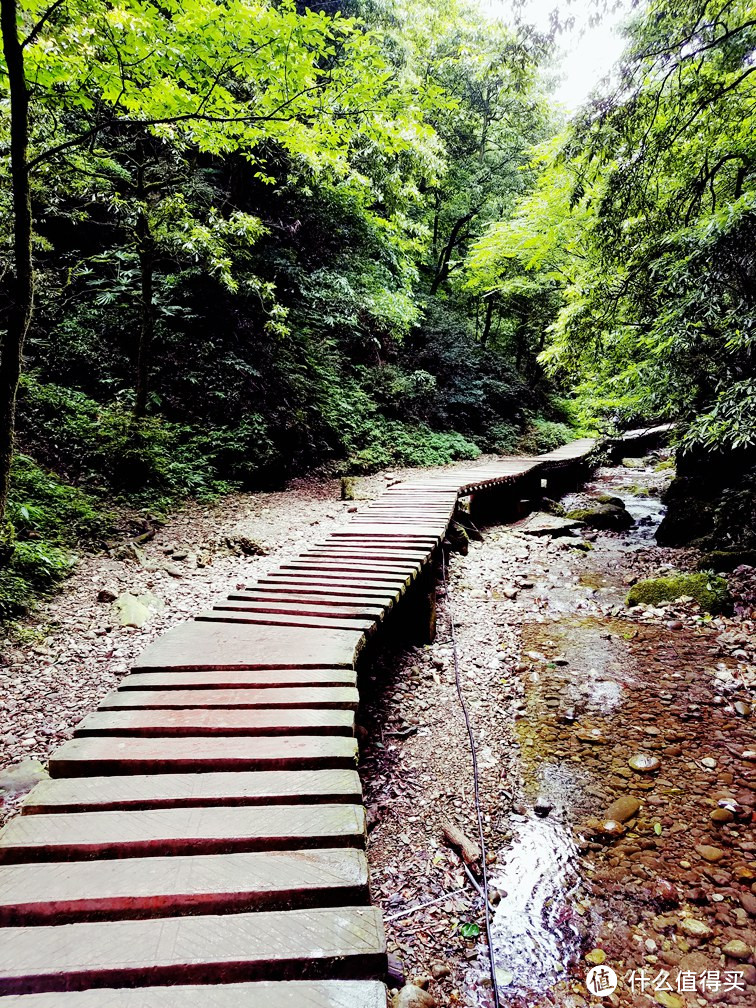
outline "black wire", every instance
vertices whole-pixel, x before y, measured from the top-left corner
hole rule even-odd
[[[462,690],[461,685],[454,615],[446,573],[446,559],[442,548],[441,554],[442,564],[442,580],[445,588],[447,605],[451,630],[452,649],[456,688],[466,725],[473,768],[474,798],[477,818],[482,870],[482,878],[484,898],[484,914],[495,1008],[501,1008],[497,982],[489,914],[489,898],[486,856],[486,849],[480,800],[479,779],[476,744],[467,705]]]

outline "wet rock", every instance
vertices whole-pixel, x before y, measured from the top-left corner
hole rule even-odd
[[[592,965],[600,965],[606,961],[606,952],[602,949],[596,948],[589,952],[585,956],[585,960]]]
[[[618,822],[623,823],[632,818],[639,811],[641,804],[639,800],[629,795],[623,795],[615,800],[608,808],[604,814],[605,820],[614,820]]]
[[[740,940],[735,939],[728,942],[723,946],[721,951],[726,955],[740,961],[745,961],[749,959],[751,955],[751,949],[746,943]]]
[[[630,528],[636,523],[624,507],[619,507],[611,504],[601,503],[596,503],[583,508],[579,508],[569,512],[567,518],[576,520],[593,529],[622,531]]]
[[[710,814],[710,819],[717,824],[722,825],[733,821],[735,817],[733,812],[727,808],[720,807],[713,810]]]
[[[538,509],[540,512],[560,517],[564,517],[566,513],[564,506],[560,503],[552,499],[546,497],[542,497],[538,504]]]
[[[625,508],[625,504],[622,498],[608,494],[598,494],[595,498],[599,503],[606,504],[621,508]]]
[[[751,713],[751,706],[747,703],[743,701],[738,701],[733,705],[736,713],[743,717],[749,717]]]
[[[555,536],[563,535],[573,530],[583,526],[583,522],[573,517],[561,517],[541,512],[534,512],[519,526],[519,530],[529,535],[542,536],[548,535]]]
[[[391,1004],[393,1008],[436,1008],[437,1003],[431,994],[422,988],[412,984],[407,984],[393,998]]]
[[[666,908],[676,906],[679,902],[679,894],[677,889],[674,884],[667,880],[662,878],[656,878],[649,888],[649,894],[652,900],[661,906]]]
[[[581,729],[576,732],[576,737],[581,741],[593,744],[602,745],[608,744],[609,740],[598,727],[591,729]]]
[[[548,800],[545,796],[541,795],[537,799],[534,805],[534,812],[540,817],[547,817],[553,808],[553,803]]]
[[[599,820],[593,819],[587,821],[583,829],[585,833],[604,842],[608,842],[624,835],[626,831],[625,827],[619,821],[612,819]]]
[[[643,774],[652,773],[658,770],[661,766],[661,762],[659,758],[655,756],[643,753],[635,753],[628,761],[629,767],[635,772]]]
[[[718,863],[724,856],[724,851],[711,845],[704,844],[702,845],[696,845],[695,849],[700,856],[705,860],[711,863]]]
[[[678,925],[678,929],[688,937],[701,941],[706,941],[714,935],[711,927],[706,923],[694,918],[684,918]]]
[[[739,895],[739,899],[742,906],[751,917],[756,917],[756,895],[742,891]]]
[[[720,612],[727,608],[731,601],[727,582],[722,578],[701,573],[689,574],[675,572],[667,576],[641,580],[632,587],[627,595],[626,602],[627,606],[644,605],[657,607],[664,603],[671,603],[684,597],[691,598],[706,612]]]

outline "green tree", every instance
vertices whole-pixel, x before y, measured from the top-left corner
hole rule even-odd
[[[756,214],[754,99],[756,95],[756,9],[746,0],[688,0],[680,5],[652,0],[637,11],[627,28],[628,45],[618,70],[616,89],[595,97],[575,119],[546,161],[537,192],[522,204],[514,219],[493,230],[477,248],[477,265],[500,267],[500,282],[522,275],[557,284],[559,298],[543,358],[558,373],[571,376],[589,409],[612,417],[667,417],[686,421],[685,444],[736,448],[756,444],[756,381],[753,358],[756,341]],[[509,255],[513,233],[517,252]]]
[[[274,144],[302,166],[348,176],[350,145],[356,134],[395,150],[409,150],[425,138],[412,107],[404,110],[385,86],[391,75],[374,38],[354,21],[308,10],[299,12],[290,0],[275,4],[261,0],[197,0],[193,2],[92,4],[85,0],[59,0],[47,8],[32,0],[19,9],[16,0],[2,0],[2,33],[10,124],[13,253],[8,295],[11,307],[0,353],[0,518],[4,514],[12,449],[16,395],[25,339],[33,308],[31,176],[52,172],[66,153],[97,141],[105,131],[115,134],[149,132],[178,146],[216,154],[241,150],[265,171],[266,145]],[[149,337],[149,270],[142,270],[145,336]],[[144,215],[141,244],[146,256],[150,245]]]

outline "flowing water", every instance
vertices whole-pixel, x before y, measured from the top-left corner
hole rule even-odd
[[[578,963],[599,923],[584,897],[586,878],[572,825],[591,795],[593,778],[578,767],[550,759],[549,752],[538,752],[537,722],[561,718],[587,720],[619,713],[625,686],[637,682],[637,672],[620,648],[609,621],[583,618],[576,604],[582,596],[572,585],[547,585],[551,611],[557,618],[548,625],[550,640],[563,656],[564,670],[535,662],[526,680],[526,713],[519,725],[522,777],[517,791],[520,799],[507,814],[511,841],[506,855],[491,872],[491,886],[503,893],[492,924],[497,981],[503,1005],[531,1008],[537,997],[566,988],[569,971]],[[625,590],[621,556],[654,544],[654,534],[666,510],[659,497],[662,481],[651,466],[642,469],[619,467],[601,470],[583,490],[562,500],[568,510],[585,494],[607,494],[621,498],[636,524],[625,533],[598,534],[610,547],[608,562],[604,548],[599,562],[589,552],[579,565],[578,584],[588,594],[600,593],[621,603]]]

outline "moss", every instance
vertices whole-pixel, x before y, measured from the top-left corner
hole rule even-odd
[[[581,521],[591,528],[607,530],[624,530],[633,526],[634,520],[624,507],[619,507],[604,503],[598,503],[592,506],[570,510],[566,517]]]
[[[744,549],[742,550],[715,550],[705,553],[701,558],[698,564],[699,570],[730,571],[741,565],[756,566],[756,550]]]
[[[701,572],[692,574],[676,573],[664,577],[642,580],[632,587],[627,596],[626,603],[630,606],[641,604],[657,606],[665,602],[672,602],[684,596],[692,597],[705,612],[724,612],[730,605],[730,597],[727,583],[724,579],[709,572]]]
[[[674,458],[670,458],[659,461],[654,467],[654,471],[660,471],[672,469],[675,469],[676,463]]]
[[[621,498],[607,494],[601,494],[594,497],[599,503],[606,504],[621,508],[625,508],[624,502]]]
[[[631,484],[626,487],[628,493],[637,497],[646,497],[650,496],[651,491],[648,486],[637,484]]]

